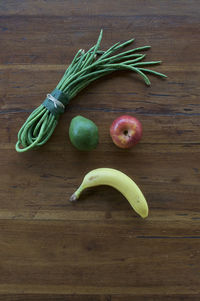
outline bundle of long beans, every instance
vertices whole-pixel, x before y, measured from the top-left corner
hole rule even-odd
[[[66,104],[73,98],[83,89],[95,80],[117,70],[130,70],[135,72],[140,75],[147,85],[150,85],[150,81],[145,73],[147,72],[164,78],[166,75],[150,69],[146,69],[145,66],[158,64],[162,62],[160,61],[141,62],[145,56],[145,54],[136,53],[150,48],[150,46],[145,46],[118,53],[114,55],[113,54],[134,41],[134,38],[123,43],[118,42],[105,51],[99,50],[101,40],[103,31],[101,30],[99,37],[96,44],[86,52],[80,48],[58,84],[56,88],[51,94],[47,94],[47,97],[43,103],[32,112],[18,133],[18,140],[16,144],[16,151],[20,152],[24,152],[28,150],[37,148],[46,143],[51,136],[58,122],[59,116],[64,112]]]

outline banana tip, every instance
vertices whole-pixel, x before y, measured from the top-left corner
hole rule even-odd
[[[69,199],[70,202],[75,202],[77,199],[77,197],[75,193],[73,194],[72,195]]]

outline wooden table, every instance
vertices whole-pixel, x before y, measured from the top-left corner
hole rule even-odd
[[[89,1],[34,1],[28,0],[12,1],[2,0],[0,6],[0,36],[1,40],[0,71],[0,138],[0,300],[50,300],[85,301],[200,300],[200,143],[199,66],[200,1],[152,1],[115,0]],[[152,49],[148,51],[148,60],[161,59],[164,63],[154,69],[169,75],[164,81],[150,75],[152,85],[149,89],[135,74],[128,72],[118,72],[92,84],[71,102],[49,142],[39,150],[20,154],[14,150],[18,131],[32,110],[42,102],[46,94],[54,89],[78,48],[88,49],[95,43],[101,27],[105,30],[101,48],[105,49],[118,41],[136,37],[135,46],[151,45]],[[87,172],[98,167],[110,167],[119,169],[132,177],[141,188],[149,202],[150,214],[145,221],[134,213],[125,199],[118,191],[106,186],[90,189],[83,194],[79,202],[73,205],[67,201]],[[109,135],[109,128],[112,121],[123,113],[138,117],[143,125],[144,132],[142,142],[132,149],[125,151],[114,146]],[[99,128],[100,142],[96,150],[86,153],[74,149],[67,136],[70,120],[77,115],[82,115],[95,121]]]

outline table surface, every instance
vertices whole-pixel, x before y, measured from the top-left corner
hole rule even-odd
[[[200,300],[200,143],[199,127],[200,117],[199,90],[200,72],[199,58],[200,10],[199,1],[146,1],[120,0],[84,1],[33,1],[29,0],[11,1],[2,0],[0,6],[0,37],[1,41],[0,56],[0,180],[0,300],[54,300],[89,301],[194,300]],[[73,99],[62,117],[51,139],[41,149],[20,154],[14,150],[18,131],[32,110],[42,102],[48,92],[55,88],[65,69],[78,49],[87,49],[95,43],[101,28],[105,29],[101,47],[105,49],[118,41],[123,41],[135,37],[135,46],[152,45],[146,56],[150,60],[162,60],[163,64],[153,69],[167,74],[169,79],[165,80],[150,76],[152,87],[147,87],[138,76],[130,72],[118,72],[95,82]],[[119,169],[134,179],[146,196],[150,209],[149,217],[144,220],[137,216],[123,196],[116,190],[107,186],[98,187],[85,191],[79,202],[73,205],[67,201],[88,171],[99,167],[110,167]],[[109,135],[109,127],[113,120],[123,114],[134,115],[143,123],[143,140],[131,150],[123,150],[114,146]],[[95,121],[99,129],[100,139],[98,147],[90,152],[81,152],[73,148],[68,137],[68,130],[71,119],[78,114]]]

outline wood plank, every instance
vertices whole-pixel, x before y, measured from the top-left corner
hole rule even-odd
[[[72,151],[51,152],[43,150],[35,152],[34,157],[31,152],[23,155],[16,153],[14,149],[6,152],[0,164],[1,168],[1,181],[2,185],[0,190],[1,196],[1,209],[8,209],[13,210],[16,206],[21,209],[27,206],[40,206],[44,209],[54,206],[66,206],[71,209],[71,205],[67,201],[70,196],[80,184],[86,172],[94,168],[105,166],[116,168],[131,176],[143,191],[149,201],[150,207],[152,208],[195,211],[199,209],[199,202],[197,202],[200,193],[199,182],[199,168],[197,164],[199,161],[199,153],[193,153],[188,161],[189,153],[175,153],[171,154],[163,153],[136,153],[128,152],[121,161],[121,152],[115,150],[107,152],[103,163],[101,163],[101,155],[103,151],[103,146],[101,151],[94,151],[94,155],[87,158],[88,165],[87,169],[84,162],[85,154],[79,155],[77,151],[72,155]],[[128,204],[119,192],[109,187],[100,187],[91,189],[84,193],[81,200],[77,203],[76,210],[80,208],[100,208],[104,210],[107,208],[118,208],[130,210]],[[158,165],[154,164],[158,161]],[[77,174],[77,167],[79,170]]]
[[[7,301],[49,301],[53,300],[62,301],[105,301],[111,301],[111,296],[109,295],[105,295],[100,296],[96,295],[78,295],[72,294],[74,295],[56,294],[45,294],[47,295],[41,294],[14,294],[16,295],[8,294],[4,294],[0,295],[0,300]],[[194,299],[189,299],[192,301],[197,301]]]
[[[165,235],[149,238],[142,235],[143,230],[142,223],[138,227],[132,223],[99,223],[93,222],[87,223],[83,222],[23,221],[1,221],[1,246],[0,250],[2,262],[2,269],[1,276],[4,281],[5,285],[0,284],[0,291],[5,293],[8,288],[12,290],[18,287],[19,292],[23,289],[26,293],[41,292],[51,292],[56,288],[57,293],[67,292],[72,293],[74,287],[78,293],[94,292],[101,293],[125,293],[142,295],[147,293],[157,294],[161,291],[171,293],[188,293],[193,289],[195,294],[199,293],[199,280],[196,276],[199,270],[199,256],[200,236],[195,235],[186,237],[178,237]],[[151,234],[158,232],[158,228],[154,222]],[[187,283],[192,283],[192,286],[186,286],[183,280],[187,278]],[[31,265],[31,276],[28,275]],[[126,277],[127,273],[133,276]],[[148,270],[148,275],[144,272]]]
[[[191,67],[198,64],[198,53],[199,19],[195,12],[192,16],[186,14],[183,16],[171,15],[165,15],[158,17],[145,15],[127,16],[123,18],[120,16],[110,16],[101,15],[98,17],[90,17],[90,22],[87,22],[88,15],[82,17],[78,16],[64,17],[50,16],[29,16],[24,15],[4,16],[0,16],[1,23],[3,24],[1,31],[1,39],[4,46],[0,59],[0,64],[27,63],[42,64],[46,63],[61,64],[71,63],[70,62],[78,49],[87,49],[96,43],[97,38],[102,26],[104,33],[102,44],[104,50],[120,40],[124,41],[133,38],[137,39],[132,47],[137,47],[151,44],[152,50],[147,52],[150,59],[161,60],[167,64],[183,66],[187,63]],[[11,35],[15,29],[15,37]],[[147,30],[147,23],[150,28]],[[190,42],[188,46],[188,39]]]
[[[140,288],[136,287],[126,288],[126,291],[120,288],[115,288],[114,290],[111,287],[106,289],[99,287],[97,291],[97,287],[86,287],[88,288],[77,286],[73,289],[69,286],[63,285],[48,285],[43,286],[39,285],[28,285],[23,288],[19,285],[4,285],[0,288],[4,295],[10,293],[11,297],[14,293],[23,295],[25,298],[27,294],[34,294],[33,291],[39,292],[38,294],[46,295],[50,294],[54,295],[61,294],[65,294],[66,296],[75,295],[93,295],[96,293],[100,296],[105,294],[105,292],[109,292],[105,295],[107,295],[112,298],[112,292],[114,291],[113,295],[115,296],[118,295],[132,295],[132,298],[139,297],[143,298],[150,293],[150,296],[156,296],[160,294],[158,292],[159,288],[163,296],[169,295],[173,295],[177,294],[177,295],[182,297],[189,296],[189,298],[194,296],[198,296],[199,291],[195,289],[195,287],[190,286],[190,289],[186,288],[173,286],[168,288],[168,290],[158,287],[144,288]],[[77,293],[73,293],[76,288]]]
[[[108,130],[112,121],[120,114],[126,114],[135,115],[143,122],[144,134],[141,143],[159,143],[172,144],[177,143],[190,144],[199,142],[199,134],[198,130],[200,113],[198,100],[199,91],[198,76],[194,80],[192,76],[188,83],[183,83],[185,75],[183,73],[179,83],[167,80],[163,82],[158,79],[152,78],[153,83],[151,88],[147,88],[143,83],[130,74],[119,74],[108,77],[106,80],[99,80],[86,89],[71,102],[66,113],[62,118],[58,128],[55,132],[56,137],[56,141],[57,148],[63,142],[63,138],[65,134],[71,119],[77,114],[81,114],[97,121],[101,131],[100,136],[107,150],[113,150],[112,144],[108,134]],[[18,130],[33,109],[42,102],[45,94],[54,88],[62,73],[54,72],[42,72],[38,75],[36,72],[24,70],[17,70],[10,72],[3,70],[2,83],[0,90],[2,101],[0,115],[2,141],[4,141],[0,147],[7,148],[12,148],[16,140]],[[127,86],[126,91],[119,90],[120,83]],[[102,125],[102,113],[105,117]],[[11,128],[17,129],[11,132]],[[45,83],[42,81],[45,77]],[[11,118],[8,118],[8,113]]]
[[[137,301],[198,301],[199,296],[178,295],[174,296],[174,295],[167,294],[166,296],[159,296],[155,295],[141,296],[143,297],[137,296]],[[110,297],[112,301],[131,301],[134,299],[130,299],[134,297],[130,296],[126,296],[122,295],[120,296],[112,296]]]
[[[126,153],[132,154],[139,151],[146,152],[145,145],[150,144],[147,148],[148,153],[148,147],[156,151],[158,145],[158,151],[163,152],[166,144],[167,149],[169,148],[168,143],[172,144],[182,144],[182,148],[187,147],[190,149],[195,143],[197,148],[199,144],[199,134],[198,130],[199,122],[199,116],[181,116],[163,116],[135,114],[128,110],[116,113],[110,112],[106,113],[90,110],[82,110],[75,105],[70,108],[62,118],[59,123],[52,136],[45,146],[45,150],[57,149],[59,151],[63,150],[68,151],[73,149],[68,138],[68,132],[70,123],[73,117],[80,115],[95,121],[99,128],[100,142],[95,152],[107,149],[106,151],[116,151],[117,155],[125,152],[118,150],[112,143],[109,133],[109,129],[114,119],[121,115],[125,115],[126,114],[135,116],[143,123],[143,137],[139,145]],[[18,132],[28,117],[31,111],[23,113],[17,110],[10,110],[10,114],[5,111],[5,115],[1,114],[0,119],[1,131],[0,136],[3,137],[0,149],[7,149],[14,150]],[[102,123],[102,115],[105,116],[103,126]],[[8,124],[4,124],[6,120]],[[11,129],[15,129],[12,132]],[[8,116],[10,117],[8,121]]]
[[[153,76],[149,76],[152,83],[151,87],[147,87],[141,79],[134,72],[117,72],[96,81],[83,90],[76,98],[76,103],[85,105],[85,109],[89,107],[89,109],[98,109],[97,105],[108,111],[132,110],[136,113],[171,115],[182,113],[189,116],[196,113],[198,116],[199,110],[198,101],[199,89],[198,82],[199,78],[198,71],[194,74],[194,69],[191,73],[188,69],[188,81],[185,77],[185,69],[177,71],[173,70],[169,71],[165,70],[166,66],[162,65],[153,68],[156,70],[166,73],[170,78],[166,80],[162,80]],[[12,69],[5,64],[6,68],[0,68],[1,73],[0,96],[3,102],[0,108],[12,108],[19,103],[22,108],[34,107],[42,101],[46,93],[54,89],[62,77],[65,70],[63,65],[61,71],[54,69],[54,65],[43,66],[31,65],[24,65],[24,69],[18,69],[18,65],[12,65]],[[126,89],[120,89],[120,83],[126,86]],[[179,74],[179,80],[176,81],[177,74]],[[56,68],[60,68],[60,65],[55,65]],[[97,102],[93,100],[97,97]],[[43,68],[47,68],[46,72]],[[80,100],[84,98],[84,102]]]
[[[4,295],[5,294],[1,295],[0,296],[0,300],[7,301],[47,301],[51,300],[66,301],[116,301],[132,301],[134,297],[133,296],[121,295],[95,295],[72,295],[58,294],[60,295],[55,294],[51,295],[49,294],[43,295],[45,294],[29,294],[23,295],[25,294],[9,295],[10,294]],[[180,296],[169,295],[165,296],[151,295],[147,295],[149,296],[142,296],[144,297],[137,296],[137,301],[199,301],[199,297],[197,296],[180,295]]]
[[[153,14],[157,15],[161,11],[168,15],[174,15],[175,11],[177,15],[190,15],[194,16],[198,13],[196,9],[198,2],[195,0],[191,0],[189,6],[187,1],[182,1],[174,0],[169,7],[168,1],[158,2],[159,6],[155,4],[155,0],[149,0],[147,5],[143,5],[146,1],[132,1],[126,0],[122,2],[120,1],[115,1],[115,5],[112,5],[112,1],[109,3],[108,1],[104,0],[100,2],[98,1],[90,1],[88,0],[84,2],[84,6],[81,0],[74,2],[73,0],[69,0],[67,4],[64,0],[59,1],[49,0],[47,6],[47,1],[43,0],[39,1],[34,1],[34,3],[30,0],[19,0],[17,7],[15,1],[10,1],[2,0],[0,8],[1,10],[1,15],[25,15],[29,16],[34,15],[48,15],[67,16],[86,15],[91,14],[95,16],[102,15],[107,15],[111,17],[117,15],[122,15],[122,16],[142,14],[146,15]]]

